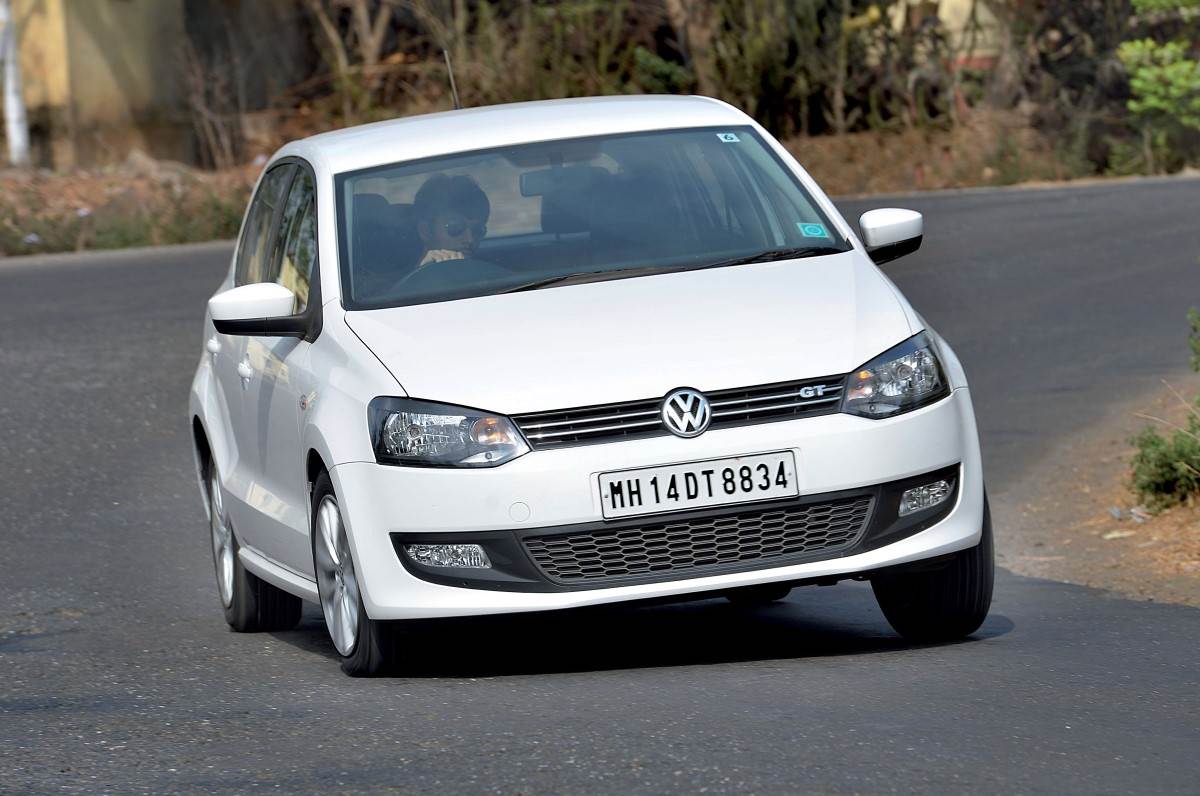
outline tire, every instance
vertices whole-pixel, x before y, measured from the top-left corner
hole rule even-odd
[[[724,598],[734,605],[748,607],[765,605],[785,599],[790,594],[792,587],[786,584],[765,584],[756,586],[745,587],[725,593]]]
[[[314,484],[311,521],[314,564],[321,607],[330,639],[341,660],[341,669],[350,676],[377,676],[389,673],[395,665],[397,656],[397,636],[394,624],[370,619],[364,605],[345,528],[329,474],[322,472]]]
[[[209,497],[210,535],[218,594],[227,624],[236,632],[283,631],[293,629],[300,620],[303,600],[262,580],[245,569],[238,555],[240,545],[223,505],[223,495],[216,467],[210,462],[206,467],[206,481]]]
[[[889,573],[872,578],[872,587],[878,603],[890,625],[903,637],[913,642],[934,642],[955,640],[966,636],[978,629],[986,617],[991,603],[994,581],[993,534],[989,507],[985,495],[982,536],[978,546],[955,553],[949,563],[942,568],[922,571],[918,569]]]

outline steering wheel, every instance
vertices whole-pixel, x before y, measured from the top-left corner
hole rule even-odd
[[[465,269],[465,273],[494,272],[497,277],[507,276],[513,273],[510,269],[489,261],[471,257],[457,259],[452,259],[430,262],[414,269],[393,283],[388,293],[401,292],[413,282],[429,282],[433,284],[459,281],[453,279],[453,272]]]

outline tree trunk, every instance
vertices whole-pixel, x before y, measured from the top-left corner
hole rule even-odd
[[[356,122],[351,96],[351,83],[349,57],[341,35],[323,6],[321,0],[306,0],[307,6],[325,37],[332,59],[331,65],[334,72],[335,86],[342,100],[344,124],[350,125]]]
[[[12,14],[9,0],[0,0],[0,61],[3,71],[3,85],[5,130],[10,162],[13,166],[26,167],[30,165],[29,139],[25,105],[22,93],[16,20]]]
[[[835,131],[838,135],[844,135],[848,128],[846,118],[846,87],[848,67],[848,58],[849,40],[851,33],[849,25],[852,11],[851,0],[842,0],[841,5],[840,29],[837,47],[834,80],[831,100],[832,104],[833,124]]]
[[[372,21],[368,0],[354,0],[351,10],[358,52],[362,63],[368,75],[372,74],[371,69],[378,65],[382,52],[382,48],[393,10],[388,0],[381,3]]]
[[[668,20],[678,39],[677,43],[685,64],[692,70],[698,93],[708,96],[714,96],[718,93],[713,80],[712,32],[711,7],[705,0],[666,0],[665,4]]]

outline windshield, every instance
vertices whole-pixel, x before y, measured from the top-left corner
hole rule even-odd
[[[373,168],[337,176],[338,220],[344,300],[348,310],[419,304],[607,279],[842,252],[851,249],[792,174],[750,127],[691,129],[562,140],[466,153]]]

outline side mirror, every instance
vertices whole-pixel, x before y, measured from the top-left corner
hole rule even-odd
[[[895,208],[885,208],[868,211],[860,217],[860,227],[863,241],[872,260],[877,264],[882,264],[917,251],[921,245],[923,234],[923,218],[920,212]]]
[[[295,314],[296,296],[291,290],[276,283],[257,283],[240,286],[213,296],[208,303],[209,312],[216,330],[221,334],[255,336],[281,336],[304,337],[308,330],[308,320]]]

